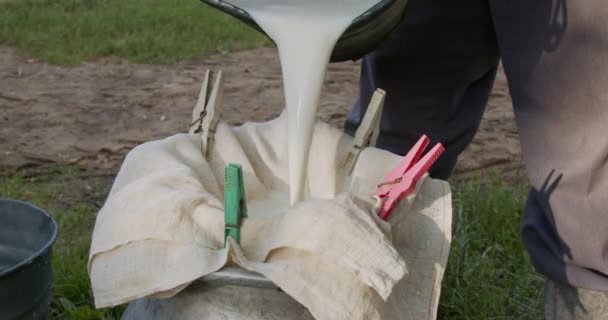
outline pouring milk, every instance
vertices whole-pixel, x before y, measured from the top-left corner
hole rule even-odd
[[[288,120],[288,149],[290,200],[292,205],[304,198],[305,194],[308,159],[316,115],[325,74],[335,44],[353,20],[375,5],[380,0],[231,0],[233,4],[247,11],[260,27],[271,37],[278,47],[282,68]]]

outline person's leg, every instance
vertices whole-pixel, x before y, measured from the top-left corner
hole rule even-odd
[[[562,284],[594,290],[608,291],[608,195],[608,18],[608,3],[604,1],[530,0],[490,0],[499,45],[513,101],[523,154],[532,189],[527,202],[521,231],[522,237],[534,265],[539,272]]]
[[[451,173],[458,156],[470,142],[477,130],[492,87],[498,62],[498,52],[487,0],[411,0],[402,23],[384,45],[363,59],[359,98],[346,121],[345,132],[353,135],[358,126],[375,89],[380,88],[387,92],[381,123],[381,132],[377,146],[399,154],[405,154],[422,135],[426,134],[435,142],[442,142],[447,150],[431,170],[431,176],[446,179]]]

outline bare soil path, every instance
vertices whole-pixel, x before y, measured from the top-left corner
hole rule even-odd
[[[191,111],[197,97],[201,79],[206,69],[223,69],[225,73],[225,100],[222,118],[234,124],[252,120],[268,120],[278,115],[284,105],[279,62],[274,49],[265,48],[222,55],[171,65],[145,65],[133,64],[118,58],[105,58],[72,67],[55,66],[19,55],[12,48],[0,47],[0,167],[7,169],[51,163],[65,163],[108,172],[115,172],[126,152],[139,143],[186,131]],[[520,174],[521,162],[519,146],[509,95],[504,74],[500,73],[481,127],[473,143],[461,157],[457,170],[459,176],[470,176],[489,169],[509,178]],[[330,65],[319,117],[340,127],[356,95],[359,70],[357,62]]]

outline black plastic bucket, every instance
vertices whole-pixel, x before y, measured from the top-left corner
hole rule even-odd
[[[52,275],[51,270],[51,248],[57,237],[58,228],[56,223],[45,211],[24,202],[0,198],[0,319],[4,320],[23,319],[46,319],[50,300]]]

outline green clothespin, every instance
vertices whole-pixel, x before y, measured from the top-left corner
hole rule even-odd
[[[225,169],[224,197],[225,225],[224,247],[226,245],[227,237],[230,236],[237,244],[240,243],[240,231],[241,221],[243,217],[247,217],[247,209],[244,184],[242,171],[242,167],[237,164],[229,164]]]

